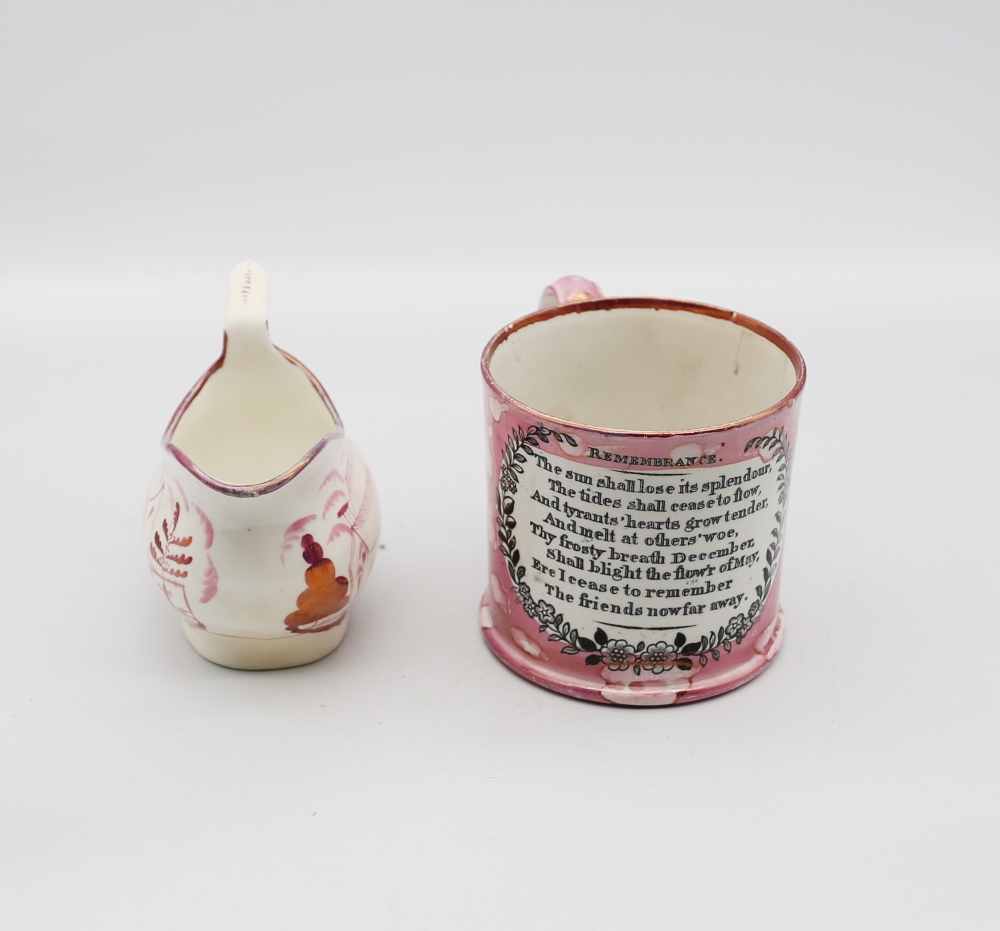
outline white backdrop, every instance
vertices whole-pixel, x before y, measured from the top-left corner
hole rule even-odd
[[[0,31],[0,379],[4,416],[0,492],[4,632],[0,652],[0,922],[19,928],[596,928],[619,925],[701,928],[989,927],[998,822],[996,559],[995,347],[1000,333],[997,5],[982,3],[458,4],[16,4]],[[760,679],[726,697],[674,709],[620,709],[575,702],[529,685],[500,666],[480,639],[476,615],[485,576],[486,496],[477,355],[495,329],[533,308],[543,284],[570,271],[598,279],[609,294],[645,293],[715,302],[766,320],[797,342],[810,368],[793,479],[782,598],[789,624],[783,653]],[[208,665],[186,645],[174,614],[147,578],[137,529],[161,432],[178,400],[218,353],[228,268],[252,256],[271,273],[274,339],[317,371],[370,464],[382,494],[384,546],[341,649],[302,669],[249,675]]]

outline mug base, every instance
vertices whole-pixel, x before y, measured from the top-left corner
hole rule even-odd
[[[262,670],[286,668],[309,664],[318,661],[336,649],[344,639],[350,617],[346,614],[334,627],[319,632],[295,634],[284,637],[268,639],[220,635],[182,623],[185,636],[197,653],[211,662],[226,667],[244,670]]]
[[[773,621],[759,637],[763,641],[759,652],[755,649],[743,662],[716,670],[706,667],[690,679],[663,683],[638,679],[633,682],[605,682],[593,667],[584,667],[577,675],[562,668],[553,668],[548,661],[531,656],[493,625],[488,591],[480,607],[480,622],[485,640],[496,657],[514,672],[537,685],[571,697],[600,703],[628,706],[658,706],[691,702],[713,697],[732,690],[752,680],[769,666],[782,645],[784,634],[784,616],[779,604]]]

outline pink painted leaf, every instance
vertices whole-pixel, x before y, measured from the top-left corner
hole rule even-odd
[[[323,518],[325,519],[330,510],[336,506],[340,501],[346,499],[346,493],[340,489],[336,489],[330,496],[325,503],[322,514]]]
[[[202,593],[199,599],[200,603],[207,603],[216,595],[218,586],[218,573],[211,560],[210,556],[206,556],[208,565],[203,575],[202,586]]]
[[[345,479],[337,469],[333,469],[325,476],[320,486],[319,491],[321,492],[326,485],[335,478],[340,480],[342,484],[346,484]]]
[[[214,528],[209,518],[198,505],[193,505],[203,526],[205,534],[205,549],[211,548],[214,538]]]
[[[343,522],[339,522],[332,527],[327,540],[327,544],[331,543],[336,539],[342,536],[346,535],[350,536],[354,529],[349,525]]]

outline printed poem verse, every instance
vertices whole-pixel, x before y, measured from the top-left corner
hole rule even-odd
[[[684,631],[689,638],[720,628],[732,614],[748,610],[765,578],[764,558],[774,539],[779,470],[758,458],[736,464],[652,472],[601,468],[586,460],[575,461],[535,449],[527,460],[513,500],[520,553],[532,599],[549,603],[583,634],[591,636],[597,627],[629,631]]]

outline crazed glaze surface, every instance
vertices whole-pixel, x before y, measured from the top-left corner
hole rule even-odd
[[[780,648],[785,630],[778,599],[790,470],[805,371],[796,349],[774,333],[799,374],[791,392],[771,408],[747,420],[720,427],[665,434],[620,432],[565,423],[526,408],[501,390],[489,373],[490,354],[513,328],[508,328],[492,340],[482,358],[485,384],[490,513],[489,583],[480,606],[480,623],[489,647],[508,667],[537,684],[577,698],[622,705],[664,705],[707,698],[735,688],[762,672]],[[771,333],[762,325],[711,307],[704,311]],[[574,309],[614,310],[613,301],[595,301]],[[701,312],[701,305],[661,304]]]
[[[330,431],[282,474],[256,485],[229,485],[205,473],[172,440],[189,407],[212,376],[230,363],[226,352],[183,400],[164,436],[161,459],[147,496],[143,534],[151,575],[172,606],[180,613],[184,632],[196,650],[214,662],[240,668],[274,668],[314,661],[338,646],[347,628],[349,605],[365,581],[377,549],[380,519],[378,499],[369,469],[344,434],[335,410],[310,372],[284,352],[275,364],[295,366],[329,412]]]

